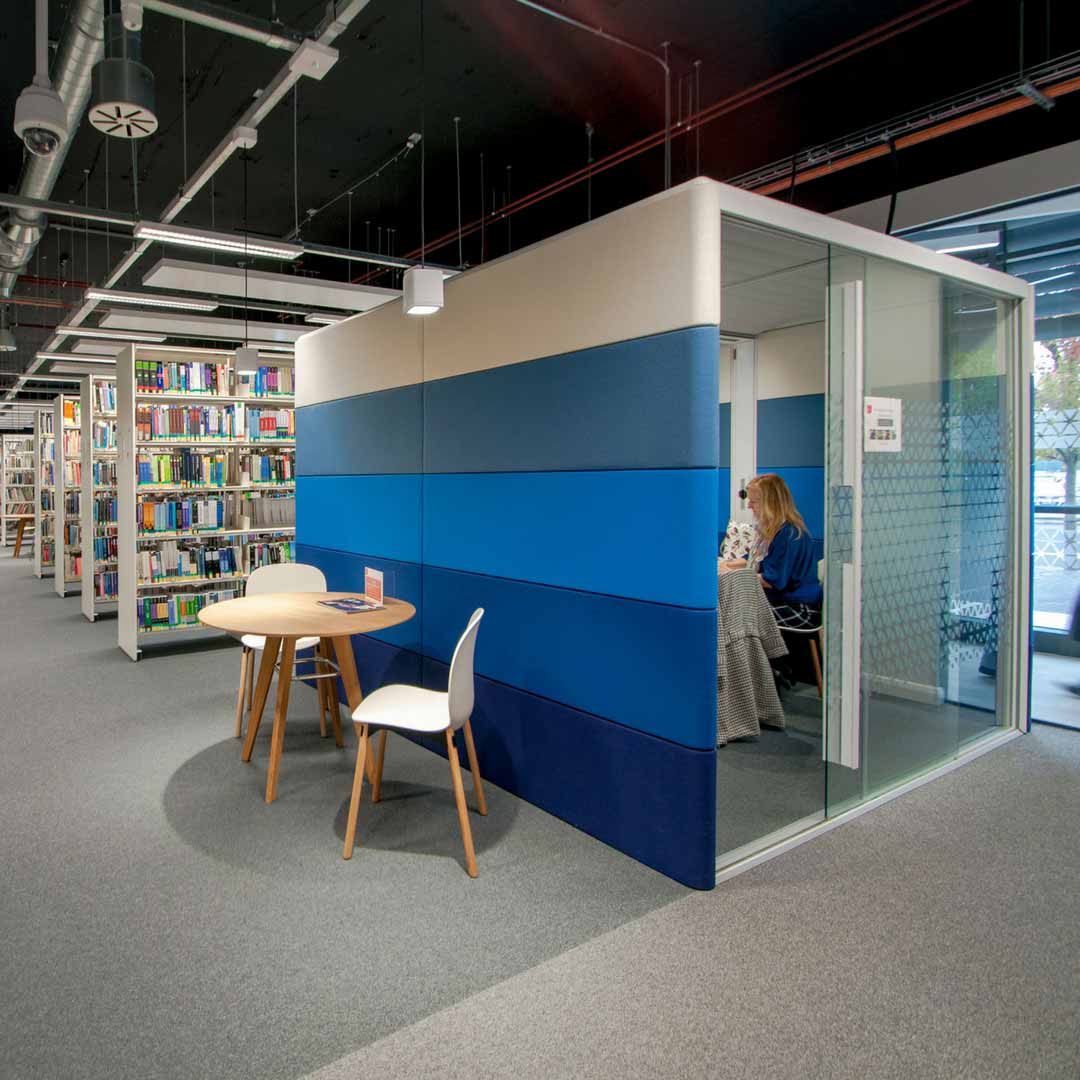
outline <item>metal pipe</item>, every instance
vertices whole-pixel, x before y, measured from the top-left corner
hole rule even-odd
[[[50,157],[27,156],[17,191],[19,195],[34,199],[47,199],[51,193],[64,163],[74,135],[78,130],[90,96],[92,68],[104,53],[103,0],[76,0],[68,20],[68,29],[61,44],[52,80],[54,88],[66,105],[69,135]],[[44,214],[38,210],[13,209],[4,225],[0,250],[0,296],[9,296],[20,273],[28,264],[44,230]]]
[[[69,203],[62,203],[15,194],[0,194],[0,206],[36,213],[93,221],[130,227],[134,228],[138,221],[135,216],[120,212],[104,210],[87,206],[80,207]]]
[[[181,3],[173,0],[143,0],[144,9],[246,39],[276,49],[294,52],[303,40],[302,34],[258,18],[217,6],[204,0],[185,0]]]

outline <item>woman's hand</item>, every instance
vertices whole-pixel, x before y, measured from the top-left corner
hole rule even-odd
[[[744,559],[736,559],[723,561],[720,564],[723,569],[730,570],[744,569],[747,565],[747,561]]]

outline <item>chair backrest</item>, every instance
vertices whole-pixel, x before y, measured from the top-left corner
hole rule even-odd
[[[291,563],[281,563],[262,566],[253,571],[248,578],[246,588],[246,596],[274,593],[305,592],[327,592],[327,585],[325,576],[321,570],[309,564]]]
[[[475,644],[480,622],[484,614],[484,610],[478,607],[473,613],[455,649],[450,667],[448,704],[451,724],[451,728],[456,731],[470,718],[474,705],[474,658]]]
[[[818,579],[820,584],[824,585],[825,581],[825,571],[826,561],[822,559],[818,561],[817,568]]]

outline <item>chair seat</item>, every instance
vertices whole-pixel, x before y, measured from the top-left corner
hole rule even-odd
[[[450,725],[448,694],[407,685],[388,685],[377,690],[364,698],[353,714],[353,722],[423,733],[444,732]]]
[[[251,634],[246,634],[241,636],[241,643],[247,648],[260,651],[264,649],[266,645],[266,636]],[[318,637],[310,636],[298,638],[295,644],[295,650],[298,652],[304,649],[312,648],[317,645],[320,639]]]

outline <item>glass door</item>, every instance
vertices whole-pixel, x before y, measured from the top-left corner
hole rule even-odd
[[[826,528],[827,803],[830,816],[956,757],[968,744],[998,730],[1005,720],[996,656],[1006,654],[1011,617],[1012,486],[1016,454],[1007,378],[1015,345],[1014,303],[928,272],[869,257],[848,256],[833,249],[830,287],[828,468],[829,517]]]

